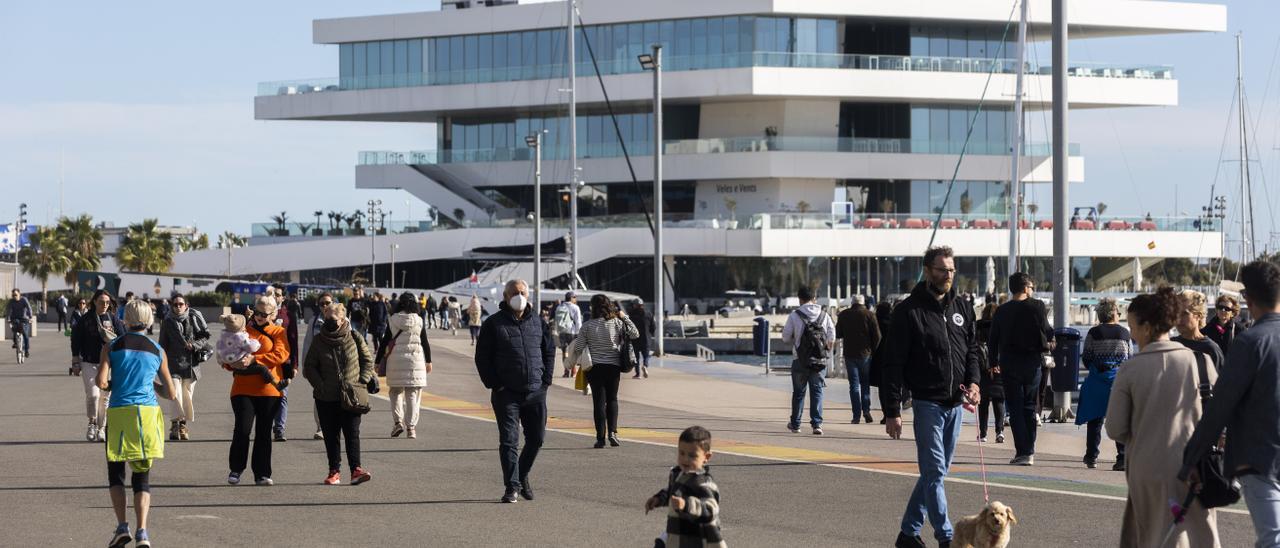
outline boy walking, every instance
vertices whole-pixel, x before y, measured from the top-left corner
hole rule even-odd
[[[719,491],[706,466],[712,455],[710,432],[701,426],[690,426],[679,435],[677,465],[671,469],[667,487],[649,498],[645,504],[646,514],[655,508],[668,507],[666,529],[655,541],[654,548],[726,547],[721,535],[719,517]]]

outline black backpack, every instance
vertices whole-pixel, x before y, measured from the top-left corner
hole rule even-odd
[[[827,361],[830,356],[829,340],[823,326],[826,312],[822,312],[811,322],[807,322],[801,332],[799,344],[796,350],[796,362],[798,367],[806,367],[813,371],[820,371],[825,369]]]

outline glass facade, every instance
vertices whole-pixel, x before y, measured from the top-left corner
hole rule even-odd
[[[663,43],[667,70],[691,70],[751,66],[758,64],[755,53],[838,55],[837,20],[831,19],[735,16],[585,26],[580,28],[575,45],[580,73],[593,72],[588,44],[603,74],[633,73],[642,71],[636,56],[649,51],[652,44]],[[346,43],[339,45],[340,85],[343,89],[389,87],[409,85],[440,85],[556,78],[567,76],[565,29],[544,29],[516,32],[404,40]],[[794,56],[780,56],[783,66],[796,63]]]
[[[947,198],[948,181],[937,180],[887,181],[850,180],[843,183],[846,200],[854,203],[858,213],[877,214],[899,214],[931,216],[942,212],[948,216],[969,215],[985,217],[1006,215],[1007,211],[1007,183],[1000,181],[956,181],[951,196]]]
[[[964,146],[969,126],[973,122],[972,135],[968,136],[969,144],[968,152],[1010,149],[1009,135],[1012,129],[1013,111],[1006,108],[983,108],[980,113],[974,106],[912,106],[910,110],[910,136],[914,142],[926,142],[931,144],[931,150],[922,152],[958,154]]]
[[[1005,27],[914,25],[910,29],[910,56],[921,56],[965,58],[992,58],[1009,59],[1015,56],[1016,27],[1011,26],[1006,37]]]
[[[550,160],[569,158],[569,132],[567,115],[539,114],[505,118],[467,119],[445,118],[439,119],[440,138],[437,145],[438,150],[445,151],[448,160],[479,161],[500,161],[526,157],[527,146],[524,140],[527,136],[543,130],[543,158]],[[616,112],[617,129],[607,113],[580,112],[577,118],[579,158],[622,156],[622,143],[626,144],[627,152],[634,155],[652,155],[652,112]],[[666,139],[688,139],[697,137],[697,108],[678,107],[664,108],[669,120],[673,115],[694,121],[665,125],[664,130]]]

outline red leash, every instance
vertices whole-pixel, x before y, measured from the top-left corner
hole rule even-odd
[[[990,498],[989,494],[983,447],[984,443],[980,435],[981,426],[979,422],[977,410],[973,405],[966,392],[964,399],[966,403],[966,407],[973,407],[972,411],[975,417],[975,426],[979,431],[978,441],[979,451],[979,458],[984,496],[984,502],[990,502]],[[1004,417],[1000,417],[996,419],[1002,421]]]

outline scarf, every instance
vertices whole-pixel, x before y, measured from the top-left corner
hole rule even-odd
[[[346,338],[350,337],[350,322],[344,319],[341,321],[326,321],[320,332],[319,336],[332,345],[340,346]]]

